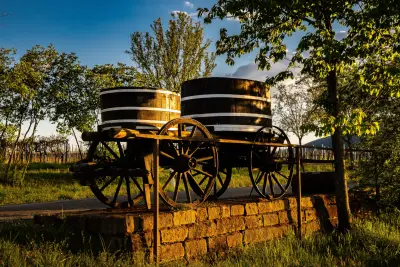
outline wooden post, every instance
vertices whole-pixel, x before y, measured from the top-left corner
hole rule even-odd
[[[159,259],[159,192],[158,194],[159,188],[159,140],[155,138],[153,145],[153,177],[154,181],[153,200],[153,217],[154,221],[153,222],[154,226],[153,231],[153,251],[154,261],[156,265],[158,265]]]
[[[301,240],[302,236],[302,222],[301,203],[301,197],[302,199],[301,190],[301,179],[300,166],[301,162],[300,157],[300,147],[296,147],[296,163],[297,179],[298,183],[297,198],[297,211],[298,231],[298,235]]]

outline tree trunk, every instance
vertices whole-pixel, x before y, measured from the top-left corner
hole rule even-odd
[[[349,200],[347,184],[345,174],[344,155],[344,151],[342,139],[342,131],[341,126],[336,126],[335,131],[332,137],[332,145],[334,156],[335,174],[336,198],[336,202],[338,214],[338,231],[343,233],[350,229],[351,229],[351,214],[349,204]],[[337,118],[339,114],[340,110],[340,104],[338,96],[337,88],[337,84],[336,69],[330,71],[327,78],[328,96],[329,107],[328,110],[329,114]]]
[[[78,149],[80,156],[80,157],[82,161],[83,157],[80,147],[76,134],[73,128],[72,127],[72,131],[76,142],[78,147]]]

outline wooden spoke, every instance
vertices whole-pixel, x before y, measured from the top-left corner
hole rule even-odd
[[[188,171],[185,176],[194,192],[199,195],[202,196],[204,195],[204,192],[197,183],[193,177]]]
[[[164,156],[173,160],[174,160],[176,159],[172,156],[163,151],[160,150],[160,154]]]
[[[254,184],[258,184],[262,178],[264,174],[264,171],[263,173],[260,169],[257,175],[256,183]]]
[[[190,134],[190,138],[194,138],[193,137],[197,129],[197,127],[195,124],[192,128],[192,130]]]
[[[117,159],[121,158],[110,148],[106,142],[103,141],[101,142],[106,149]]]
[[[113,177],[98,190],[102,191],[115,180],[118,176],[115,176]]]
[[[270,186],[271,195],[274,196],[274,190],[272,181],[270,172],[268,175],[268,178]]]
[[[120,179],[118,185],[116,189],[116,191],[114,195],[113,200],[113,201],[111,202],[116,203],[117,199],[122,183],[124,179],[123,180],[123,176],[120,176]]]
[[[214,176],[210,174],[202,170],[201,170],[194,168],[195,169],[191,169],[194,171],[202,174],[212,178]]]
[[[282,174],[281,172],[277,171],[275,172],[277,173],[284,178],[288,180],[288,177]]]
[[[212,156],[207,156],[209,157],[199,158],[201,159],[196,159],[196,162],[199,162],[197,163],[202,162],[214,159],[214,157]]]
[[[119,150],[120,156],[120,157],[124,157],[124,152],[122,147],[121,142],[118,141],[117,144]]]
[[[129,206],[132,206],[133,205],[131,193],[130,188],[130,182],[129,180],[130,178],[126,176],[125,178],[124,176],[126,183],[127,194]]]
[[[204,143],[205,142],[199,142],[196,147],[189,156],[192,157],[197,151]]]
[[[176,172],[174,171],[173,171],[170,176],[167,180],[165,184],[163,185],[162,189],[164,190],[173,178],[175,176]]]
[[[187,179],[186,173],[183,173],[182,176],[183,176],[182,178],[184,185],[185,189],[188,202],[191,203],[192,201],[190,192],[188,184]]]
[[[140,183],[139,185],[138,181],[134,178],[132,179],[135,184],[141,193],[144,194],[144,191],[142,187],[141,189]]]
[[[178,173],[178,174],[175,187],[173,198],[173,199],[176,203],[178,197],[179,191],[179,185],[181,178],[181,173]]]
[[[267,177],[265,176],[267,176],[265,172],[264,174],[264,178],[263,187],[263,191],[262,191],[265,195],[267,192],[266,191]]]
[[[216,180],[220,182],[221,186],[223,185],[223,182],[221,177],[219,173],[218,172],[217,177],[218,179]]]
[[[274,174],[271,174],[271,175],[273,179],[276,183],[278,186],[282,191],[283,193],[285,191],[281,184],[279,182]]]
[[[199,185],[202,185],[204,181],[208,178],[210,177],[204,176],[200,182],[199,181]],[[192,175],[193,178],[195,175]],[[195,174],[198,175],[200,174]]]

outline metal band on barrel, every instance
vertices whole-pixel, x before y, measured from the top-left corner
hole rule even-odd
[[[266,118],[270,119],[273,117],[270,115],[263,114],[245,113],[235,113],[232,112],[228,113],[210,113],[198,114],[194,114],[182,116],[180,117],[185,118],[195,118],[214,117],[237,117],[235,116],[244,117],[251,117]]]
[[[103,121],[101,125],[103,125],[113,123],[140,123],[147,124],[145,123],[152,124],[150,123],[157,124],[166,124],[168,121],[149,120],[134,119],[121,119],[117,120],[111,120]]]
[[[109,108],[103,109],[102,108],[101,113],[113,111],[128,110],[141,110],[158,111],[162,111],[174,113],[179,113],[180,115],[181,111],[179,110],[178,110],[163,108],[145,107],[117,107],[113,108]]]
[[[197,95],[185,97],[181,98],[181,102],[195,99],[210,98],[235,98],[244,99],[257,100],[261,101],[270,102],[270,100],[269,98],[253,96],[248,95],[230,94],[205,94],[203,95]]]
[[[180,96],[179,94],[166,90],[161,90],[143,89],[116,89],[114,90],[104,91],[100,92],[100,95],[115,93],[141,93],[139,92],[146,93],[159,93],[163,94]]]
[[[219,124],[215,125],[204,125],[207,127],[214,127],[214,131],[216,132],[221,131],[243,132],[255,132],[262,128],[264,126],[245,125],[241,125],[223,124]],[[271,130],[273,129],[271,127],[267,127],[264,129]]]

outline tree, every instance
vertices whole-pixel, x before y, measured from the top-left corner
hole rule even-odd
[[[172,13],[172,18],[169,22],[168,30],[164,31],[162,23],[160,18],[155,21],[151,27],[153,34],[136,32],[131,35],[131,47],[129,51],[126,51],[146,78],[145,82],[147,86],[163,88],[176,92],[180,92],[181,83],[187,80],[202,77],[209,77],[215,67],[215,54],[206,52],[211,43],[210,39],[203,42],[204,38],[204,33],[200,23],[193,23],[191,17],[181,12],[176,15]]]
[[[320,129],[327,134],[332,133],[332,143],[335,160],[336,184],[336,198],[338,210],[338,230],[344,232],[351,228],[351,215],[349,207],[347,184],[345,177],[344,156],[342,141],[343,127],[356,132],[362,128],[361,123],[365,114],[361,111],[351,116],[351,120],[347,120],[342,108],[338,90],[337,76],[344,72],[346,67],[357,66],[357,73],[355,80],[360,83],[363,90],[373,94],[379,94],[383,91],[390,91],[392,95],[400,96],[399,83],[399,71],[389,64],[400,57],[398,46],[399,42],[399,13],[400,3],[395,0],[382,1],[378,0],[320,0],[308,1],[304,0],[294,1],[290,0],[276,1],[252,0],[233,0],[229,1],[219,1],[210,9],[204,8],[199,10],[199,16],[206,13],[204,21],[209,24],[215,18],[222,19],[231,16],[238,18],[242,27],[238,34],[228,35],[227,29],[220,29],[220,39],[217,43],[217,54],[227,54],[227,64],[234,64],[234,57],[242,55],[258,48],[256,60],[260,69],[269,69],[272,62],[280,61],[287,58],[286,38],[299,31],[306,32],[299,40],[295,53],[289,60],[288,69],[265,81],[271,85],[285,79],[295,77],[290,68],[297,65],[302,67],[301,74],[325,80],[326,84],[327,102],[323,104],[328,116]],[[336,35],[336,31],[341,28],[347,30],[347,35],[340,39]],[[372,130],[376,132],[376,127],[372,125]],[[384,85],[379,81],[385,81]]]
[[[306,127],[313,122],[314,118],[312,111],[313,108],[311,99],[309,94],[304,86],[300,84],[294,84],[286,85],[280,84],[277,88],[276,96],[274,96],[274,100],[275,106],[273,115],[278,117],[278,126],[284,130],[293,133],[298,139],[300,147],[301,146],[303,137],[310,132],[310,129]]]

